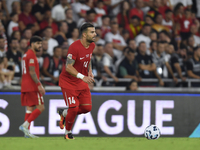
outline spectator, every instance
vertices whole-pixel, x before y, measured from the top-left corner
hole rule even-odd
[[[7,37],[6,36],[4,27],[1,21],[0,22],[0,37],[1,35],[4,39],[5,45],[4,46],[4,50],[7,51],[8,45]]]
[[[39,50],[41,51],[36,52],[36,56],[39,64],[39,69],[41,73],[42,71],[42,70],[44,59],[42,56],[43,52],[43,49]]]
[[[175,6],[179,3],[182,3],[185,8],[187,7],[187,8],[191,9],[192,8],[192,4],[193,4],[192,0],[170,0],[170,1],[173,6]]]
[[[42,44],[42,53],[43,51],[42,56],[45,60],[46,57],[50,57],[51,56],[47,53],[48,47],[48,40],[47,39],[43,39]]]
[[[97,34],[95,39],[95,43],[98,44],[103,45],[104,47],[105,43],[105,40],[101,39],[102,35],[102,32],[100,27],[95,27],[96,34]]]
[[[50,27],[46,27],[44,30],[44,37],[48,42],[48,48],[47,53],[51,56],[53,56],[53,51],[54,47],[55,47],[59,45],[57,41],[56,40],[52,38],[52,28]]]
[[[23,54],[22,55],[25,53],[28,47],[28,43],[27,39],[23,38],[20,40],[19,46],[20,45],[19,51]]]
[[[20,0],[17,1],[17,0],[11,0],[11,1],[13,1],[11,7],[8,7],[8,9],[12,8],[12,11],[10,11],[10,13],[17,13],[19,15],[21,14],[21,5],[20,5],[20,2],[19,2]],[[7,6],[9,6],[8,4]],[[10,1],[10,0],[9,0]]]
[[[190,28],[192,24],[191,11],[192,10],[186,9],[185,12],[185,16],[181,18],[179,22],[180,24],[181,29],[180,32],[181,30],[180,34],[183,41],[183,42],[187,40],[188,36],[190,36]]]
[[[200,47],[196,47],[195,46],[194,51],[193,57],[188,60],[186,65],[187,69],[187,73],[188,77],[195,79],[200,79],[200,68],[199,70],[200,66]],[[195,87],[199,87],[200,85],[199,83],[192,83],[192,86]]]
[[[68,51],[68,47],[62,47],[62,56],[61,61],[62,59],[63,64],[66,64],[67,56]]]
[[[102,16],[106,15],[106,13],[104,9],[103,8],[104,5],[103,0],[98,0],[97,3],[96,7],[94,9],[97,15],[96,14],[96,18],[98,26],[101,26],[102,24]]]
[[[193,24],[192,26],[191,24],[190,32],[194,39],[196,47],[198,45],[200,45],[200,37],[196,35],[198,32],[198,27],[197,26]]]
[[[130,38],[130,36],[129,31],[125,29],[123,29],[121,35],[123,38],[126,44],[129,40]]]
[[[163,16],[159,13],[157,13],[155,17],[155,24],[152,25],[152,27],[155,31],[159,32],[164,30],[168,32],[171,30],[167,27],[163,25],[162,26]]]
[[[14,31],[11,35],[11,39],[14,38],[16,38],[19,42],[21,38],[21,36],[20,31],[18,30]]]
[[[161,5],[161,0],[153,0],[153,2],[152,6],[148,12],[147,15],[150,15],[155,21],[155,17],[157,16],[158,13],[159,15],[159,9]]]
[[[72,4],[73,14],[73,20],[77,22],[79,22],[77,21],[81,18],[85,18],[86,16],[86,11],[90,10],[91,8],[87,5],[85,4],[85,0],[78,0],[80,1]]]
[[[13,32],[14,31],[19,30],[18,23],[18,14],[16,13],[11,13],[10,16],[11,20],[8,25],[8,27],[7,31],[8,29],[7,33],[10,38]]]
[[[150,37],[151,41],[157,41],[158,40],[157,36],[157,32],[154,32],[154,31],[150,33]]]
[[[74,28],[76,28],[76,26],[77,26],[75,21],[73,21],[73,10],[70,8],[69,8],[65,10],[66,21],[68,26],[68,31],[66,35],[67,38],[71,38],[73,36],[71,34]]]
[[[167,52],[171,55],[170,61],[169,61],[174,75],[175,77],[179,77],[183,82],[186,81],[186,71],[184,59],[183,60],[182,56],[176,53],[175,54],[174,47],[171,43],[167,48]],[[183,86],[186,84],[182,83],[182,87]]]
[[[153,40],[152,40],[150,44],[150,48],[149,49],[151,55],[154,51],[157,51],[157,41]]]
[[[158,78],[160,77],[155,75],[157,75],[156,71],[156,67],[155,63],[153,63],[152,57],[146,54],[146,43],[142,41],[142,42],[139,43],[139,45],[138,50],[139,50],[138,54],[136,58],[138,63],[139,69],[139,73],[142,79],[143,78],[152,78],[156,76],[159,80],[159,83],[162,87],[164,84],[164,83],[161,78]],[[144,83],[141,84],[146,85],[152,85],[152,83],[148,84]]]
[[[15,74],[13,75],[16,77],[21,77],[21,62],[22,56],[21,52],[18,51],[19,47],[19,43],[17,39],[13,38],[12,40],[11,38],[10,44],[10,48],[6,53],[6,54],[8,61],[8,65],[9,65],[11,70],[14,70]]]
[[[174,21],[177,22],[184,16],[184,7],[182,3],[180,2],[176,4],[174,8],[174,14],[173,12],[174,16]]]
[[[137,16],[139,17],[142,22],[144,19],[144,14],[142,10],[141,10],[144,6],[144,1],[142,0],[135,0],[135,8],[131,9],[130,13],[130,17]]]
[[[152,17],[148,15],[146,15],[144,21],[145,23],[150,25],[151,27],[154,23],[154,21]]]
[[[5,53],[6,53],[4,49],[4,45],[5,45],[4,41],[5,41],[3,37],[1,35],[0,37],[0,58],[4,57],[5,55],[6,57]]]
[[[138,89],[138,84],[134,79],[132,80],[128,83],[128,84],[126,88],[126,90],[135,91],[139,90]]]
[[[109,32],[110,32],[111,28],[110,30],[110,20],[109,16],[105,15],[103,16],[102,17],[102,24],[101,28],[102,34],[101,38],[104,39],[105,35]]]
[[[53,57],[47,57],[44,59],[43,68],[43,72],[46,77],[50,77],[51,79],[51,81],[49,82],[45,82],[46,84],[51,85],[58,85],[59,75],[61,73],[62,67],[63,62],[62,62],[61,58],[62,54],[62,50],[61,47],[57,46],[55,48],[54,46],[53,54],[54,52]]]
[[[96,13],[94,9],[91,9],[86,12],[87,16],[84,18],[80,18],[77,23],[77,27],[79,28],[86,22],[88,22],[94,25],[95,27],[98,26],[98,25],[95,19],[96,15]]]
[[[162,14],[163,18],[166,18],[166,12],[165,14],[166,10],[173,10],[173,6],[171,4],[170,0],[161,0],[161,6],[159,8],[159,13]]]
[[[177,79],[174,75],[172,70],[171,67],[168,62],[169,62],[169,56],[168,58],[165,52],[165,50],[164,43],[158,42],[157,47],[157,48],[152,54],[152,59],[156,66],[157,70],[156,70],[158,75],[163,78],[168,78],[171,74],[171,76],[173,79],[175,83],[177,83]]]
[[[14,71],[11,71],[4,68],[4,59],[2,58],[0,58],[0,90],[4,85],[4,88],[10,88],[8,89],[12,88],[11,83],[12,77],[13,79]]]
[[[120,64],[118,70],[117,77],[122,78],[130,78],[136,80],[134,81],[139,81],[141,80],[139,76],[138,67],[137,61],[135,59],[135,53],[131,48],[127,48],[129,49],[126,56],[125,57]]]
[[[119,28],[117,23],[112,23],[111,26],[111,32],[108,32],[105,36],[105,41],[107,42],[111,42],[113,44],[114,52],[115,56],[119,59],[120,58],[122,54],[122,50],[126,47],[127,44],[125,42],[123,38],[118,32],[118,30]]]
[[[61,44],[62,46],[62,44],[66,39],[67,41],[66,35],[68,31],[68,26],[66,22],[65,21],[61,21],[63,22],[58,23],[58,28],[59,30],[55,36],[55,38],[60,46]]]
[[[188,57],[192,57],[193,55],[193,49],[198,45],[195,45],[195,41],[193,36],[189,36],[187,40],[187,53]]]
[[[127,25],[126,28],[129,32],[130,38],[132,39],[136,37],[140,32],[144,24],[145,23],[139,20],[141,19],[137,16],[132,16],[130,20],[130,24]]]
[[[65,19],[65,10],[70,7],[67,1],[68,0],[60,0],[60,4],[55,5],[52,9],[52,16],[53,20],[57,22],[64,21]]]
[[[72,34],[72,38],[70,38],[69,37],[68,42],[69,47],[74,41],[78,40],[79,36],[79,29],[78,28],[74,28]]]
[[[34,15],[38,22],[39,22],[43,21],[45,12],[50,9],[48,5],[46,4],[45,0],[38,0],[38,2],[33,6],[32,11],[32,15]]]
[[[48,26],[52,28],[53,34],[54,36],[56,34],[58,30],[58,26],[57,25],[53,20],[51,17],[51,11],[50,10],[46,10],[45,12],[43,21],[40,23],[40,29],[43,30],[47,27],[48,27]]]
[[[101,74],[104,79],[109,78],[113,78],[115,82],[118,82],[118,79],[115,74],[116,74],[116,71],[114,63],[115,59],[114,53],[113,51],[113,47],[112,43],[106,43],[105,47],[104,49],[105,53],[103,57],[102,64],[103,62],[103,67],[101,69]],[[106,82],[105,85],[114,85],[114,84],[110,82]]]
[[[38,31],[39,31],[40,28],[37,22],[35,17],[30,14],[32,10],[32,2],[28,1],[27,1],[23,3],[23,11],[19,16],[19,27],[22,32],[26,27],[26,26],[30,24],[33,25],[32,32],[33,34]]]
[[[130,39],[128,42],[128,47],[129,47],[136,52],[137,48],[137,47],[136,43],[134,39]]]
[[[100,44],[97,44],[96,47],[97,48],[95,53],[93,55],[91,60],[92,62],[93,73],[94,77],[99,78],[101,78],[101,70],[103,66],[102,65],[103,58],[104,52],[104,45]]]
[[[173,14],[172,10],[168,9],[165,11],[165,19],[164,17],[162,21],[162,25],[163,25],[168,28],[169,28],[170,32],[172,32],[173,24]]]
[[[118,24],[123,27],[127,27],[125,26],[129,25],[129,21],[131,17],[130,12],[131,8],[131,4],[127,1],[125,1],[121,3],[120,10],[119,14],[117,16],[118,20]]]
[[[28,46],[29,45],[31,37],[32,37],[32,32],[30,28],[26,28],[23,32],[22,37],[26,39],[27,41]]]
[[[147,48],[151,47],[150,46],[150,44],[151,40],[149,36],[151,31],[151,26],[147,24],[145,24],[142,29],[142,30],[141,34],[137,35],[135,39],[137,45],[139,45],[139,44],[141,41],[145,41]]]

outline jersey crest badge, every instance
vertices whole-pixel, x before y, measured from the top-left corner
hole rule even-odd
[[[67,58],[72,59],[72,54],[68,54]]]
[[[29,63],[31,64],[32,63],[33,64],[34,63],[34,59],[30,59]]]

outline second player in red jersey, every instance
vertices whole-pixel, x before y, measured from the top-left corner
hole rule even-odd
[[[59,86],[61,87],[64,99],[68,109],[64,110],[60,110],[59,113],[61,117],[60,124],[60,128],[62,129],[64,128],[63,123],[65,119],[65,129],[66,127],[65,135],[65,139],[74,139],[71,132],[72,127],[75,119],[77,115],[84,113],[90,112],[92,107],[91,98],[91,94],[89,89],[88,84],[94,82],[94,77],[92,73],[91,61],[92,53],[95,47],[94,41],[96,36],[95,29],[93,25],[89,23],[84,23],[86,24],[83,24],[80,30],[82,35],[81,39],[76,41],[71,45],[70,45],[67,56],[66,66],[62,71],[59,78]]]
[[[22,62],[22,75],[21,94],[21,102],[22,106],[26,106],[25,122],[18,129],[25,133],[25,137],[34,138],[36,138],[36,136],[32,135],[29,130],[30,124],[33,121],[39,116],[44,109],[44,103],[43,96],[45,93],[45,91],[39,80],[39,64],[36,57],[35,53],[39,51],[42,47],[42,40],[41,38],[37,36],[33,36],[30,40],[30,44],[31,48],[24,54]]]

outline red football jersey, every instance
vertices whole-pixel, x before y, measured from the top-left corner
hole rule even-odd
[[[78,72],[86,76],[88,76],[88,68],[92,55],[93,51],[95,47],[95,43],[91,43],[87,49],[83,46],[80,40],[78,40],[71,44],[68,50],[67,58],[69,58],[75,60],[75,62],[73,66]],[[82,80],[75,77],[69,74],[65,69],[65,67],[63,67],[63,69],[59,77],[59,86],[66,89],[71,89],[80,90],[84,89],[89,85],[83,81]]]
[[[184,17],[181,19],[180,18],[181,32],[190,32],[190,28],[192,24],[192,19],[191,18],[187,19]]]
[[[30,49],[23,55],[22,66],[22,79],[21,88],[21,92],[27,92],[38,91],[38,88],[36,84],[33,80],[29,72],[29,66],[33,66],[35,67],[35,71],[38,78],[39,80],[39,64],[36,56],[34,52],[32,52],[34,51]]]

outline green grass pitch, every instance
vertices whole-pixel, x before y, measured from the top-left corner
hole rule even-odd
[[[157,140],[148,140],[144,138],[140,138],[110,137],[78,137],[77,136],[75,140],[66,140],[62,137],[41,137],[37,139],[26,139],[22,137],[0,137],[0,150],[198,150],[200,149],[199,142],[200,144],[200,139],[198,138],[164,138],[162,137]]]

